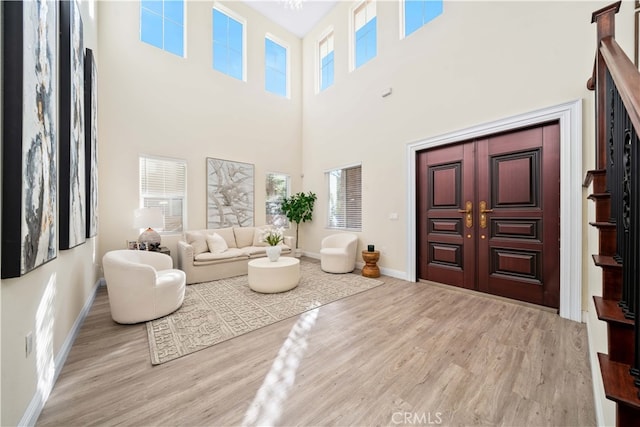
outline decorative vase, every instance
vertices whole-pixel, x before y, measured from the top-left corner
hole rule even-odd
[[[268,257],[271,262],[275,262],[279,259],[281,252],[281,246],[267,246],[266,251],[266,253]]]

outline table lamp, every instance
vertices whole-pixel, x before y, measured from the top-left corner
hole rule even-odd
[[[153,228],[159,228],[163,226],[163,214],[161,208],[153,208],[145,207],[134,210],[134,227],[139,229],[144,228],[146,229],[139,235],[138,240],[139,243],[144,243],[148,250],[155,250],[159,249],[161,242],[161,236]]]

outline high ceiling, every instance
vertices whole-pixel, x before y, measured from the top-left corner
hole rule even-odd
[[[313,0],[303,1],[301,9],[295,10],[286,7],[286,1],[282,0],[245,0],[244,3],[256,10],[269,19],[301,38],[302,38],[336,5],[337,1],[331,0]]]

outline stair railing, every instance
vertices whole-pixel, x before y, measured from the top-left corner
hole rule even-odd
[[[628,350],[635,352],[630,372],[634,379],[635,386],[640,388],[640,316],[637,311],[640,306],[640,142],[638,136],[640,132],[640,72],[616,42],[615,37],[615,14],[619,11],[620,1],[593,13],[592,22],[597,22],[598,44],[593,74],[587,85],[591,90],[595,90],[596,106],[596,168],[606,170],[607,189],[611,198],[611,222],[616,225],[616,253],[613,258],[622,266],[622,296],[619,304],[625,317],[634,321],[634,348]]]

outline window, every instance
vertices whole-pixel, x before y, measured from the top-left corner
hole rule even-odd
[[[182,160],[144,156],[140,156],[139,160],[140,176],[140,207],[157,207],[161,208],[164,218],[163,232],[178,232],[183,230],[186,204],[186,161]]]
[[[353,31],[355,66],[356,69],[376,56],[377,50],[376,3],[372,0],[366,0],[356,7],[353,11]]]
[[[321,38],[318,44],[319,58],[319,90],[321,91],[326,89],[334,83],[334,37],[333,32],[331,29],[328,34]]]
[[[284,198],[289,196],[290,188],[290,179],[289,175],[277,173],[268,173],[266,179],[266,224],[271,224],[277,227],[289,228],[289,222],[285,215],[282,213],[281,206],[282,201]]]
[[[400,4],[404,6],[404,10],[401,14],[404,19],[404,37],[409,35],[429,22],[441,14],[443,10],[443,4],[442,0],[405,0]]]
[[[246,80],[244,64],[245,40],[245,23],[243,19],[234,15],[230,10],[224,9],[220,6],[215,6],[212,13],[213,39],[213,68],[218,71],[240,80]]]
[[[140,39],[142,41],[179,56],[184,57],[184,24],[185,6],[183,0],[141,0],[140,5]]]
[[[283,97],[288,97],[288,48],[281,43],[277,42],[273,36],[268,35],[265,39],[265,87],[266,91],[279,95]]]
[[[361,166],[357,165],[333,170],[326,172],[329,193],[328,210],[328,228],[347,229],[357,231],[361,231],[362,226],[361,209],[362,204],[361,199],[362,192],[361,187]]]

